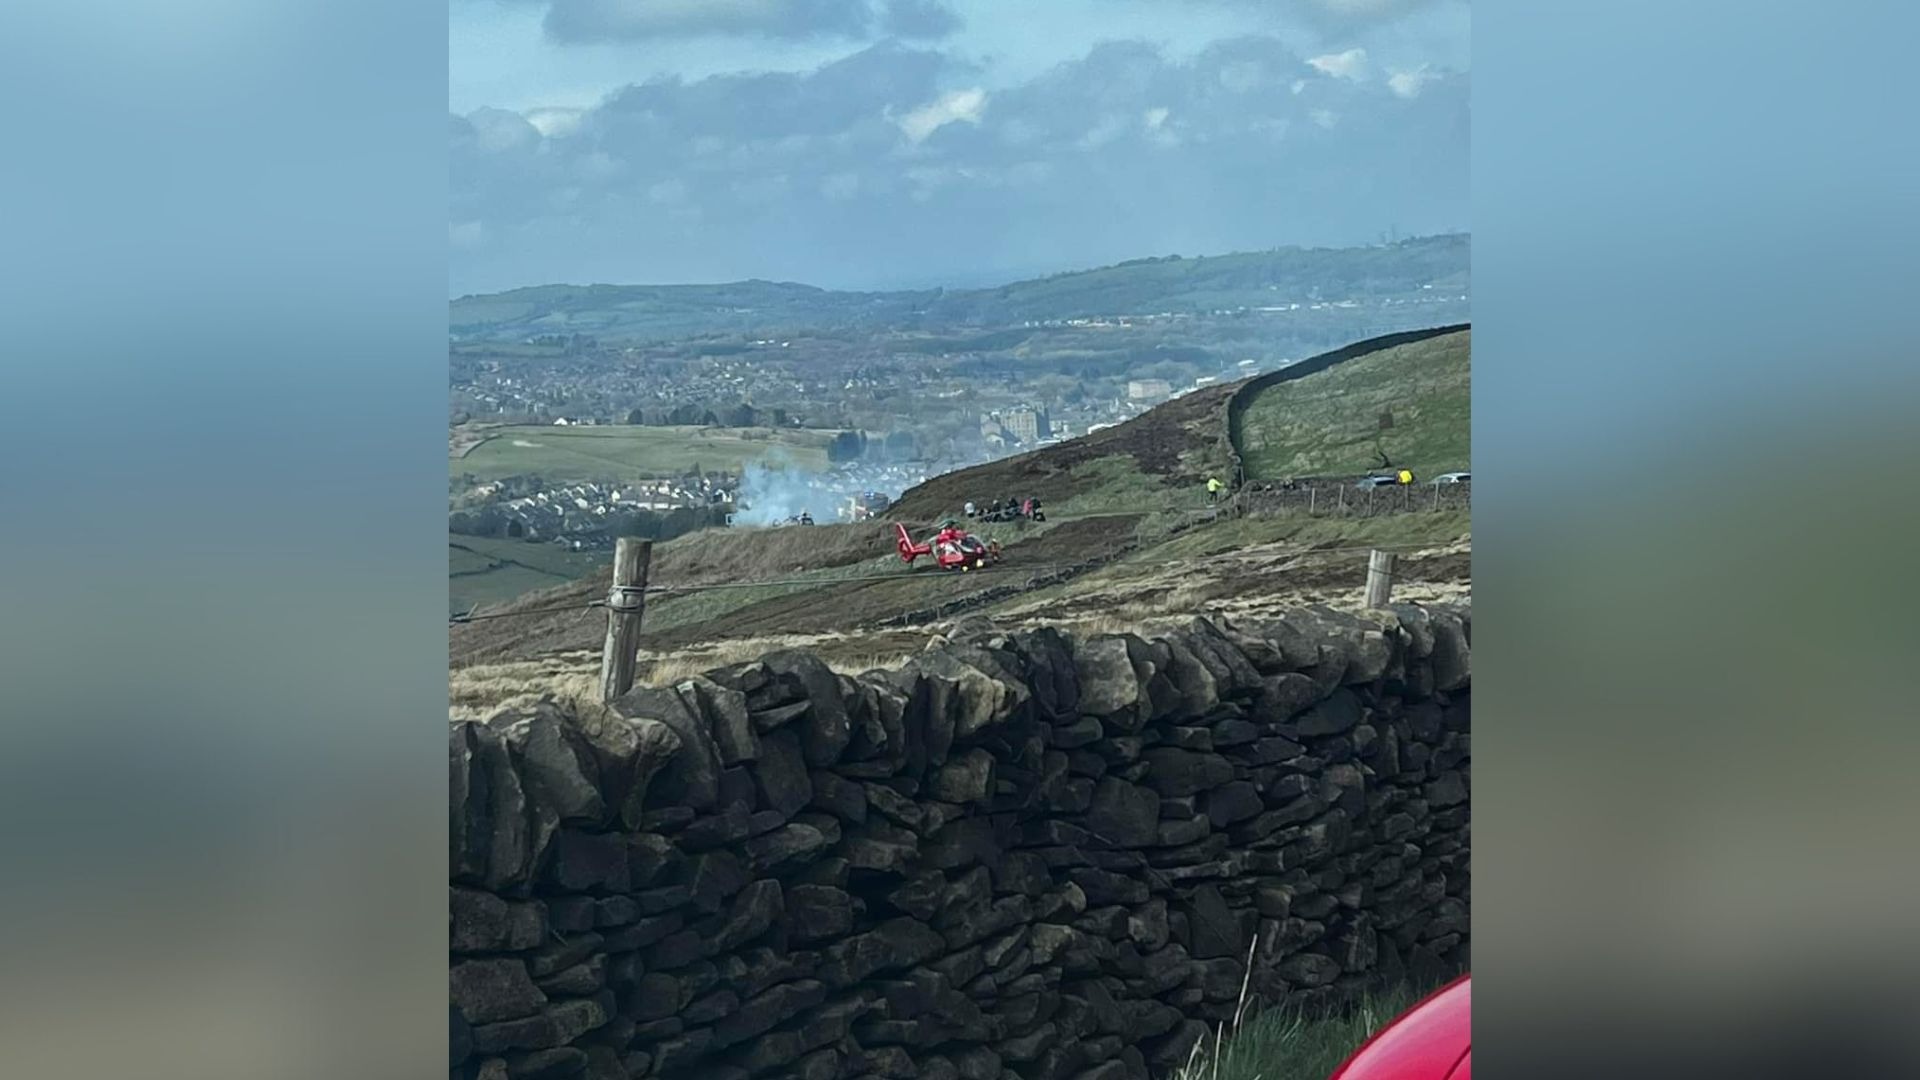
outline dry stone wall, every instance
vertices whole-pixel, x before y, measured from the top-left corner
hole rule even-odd
[[[840,676],[806,653],[779,653],[667,688],[639,688],[602,714],[544,706],[450,726],[450,973],[453,1076],[490,1078],[1122,1080],[1167,1076],[1247,989],[1266,1001],[1327,999],[1409,973],[1433,979],[1468,963],[1469,611],[1405,606],[1367,618],[1314,609],[1255,626],[1203,620],[1157,640],[964,626],[896,671]]]

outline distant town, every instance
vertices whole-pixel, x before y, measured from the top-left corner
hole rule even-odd
[[[1171,256],[969,293],[835,293],[759,281],[721,286],[553,287],[455,302],[450,347],[450,532],[558,545],[595,551],[622,534],[668,539],[705,527],[844,521],[866,517],[932,475],[1020,453],[1114,426],[1182,394],[1271,370],[1378,333],[1465,320],[1469,307],[1464,236],[1327,252],[1281,251],[1184,260]],[[1087,306],[1145,297],[1158,309],[1100,315]]]
[[[939,332],[884,330],[717,336],[642,345],[604,343],[586,335],[541,335],[513,343],[460,343],[451,348],[451,415],[456,456],[491,428],[512,426],[753,429],[818,433],[827,442],[825,462],[798,468],[770,448],[771,470],[758,480],[744,461],[689,470],[611,462],[597,474],[547,478],[538,473],[452,484],[451,532],[554,542],[579,550],[599,549],[621,533],[670,537],[713,525],[851,520],[934,474],[1019,453],[1116,425],[1183,393],[1288,365],[1325,348],[1408,323],[1441,323],[1468,303],[1463,293],[1414,300],[1334,301],[1191,314],[1165,313],[1021,322],[1019,326]],[[1431,314],[1397,310],[1417,305],[1437,308]]]

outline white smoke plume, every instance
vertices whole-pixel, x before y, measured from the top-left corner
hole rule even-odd
[[[734,516],[735,525],[775,525],[806,511],[818,522],[834,521],[834,506],[830,497],[820,489],[820,475],[804,470],[787,455],[775,454],[766,460],[749,463],[742,473],[738,496],[739,507]]]
[[[893,498],[931,476],[975,462],[952,461],[935,464],[894,464],[852,463],[822,472],[805,467],[790,456],[776,451],[764,459],[746,465],[741,474],[733,523],[737,526],[777,526],[805,512],[821,525],[847,520],[853,500],[871,490]]]

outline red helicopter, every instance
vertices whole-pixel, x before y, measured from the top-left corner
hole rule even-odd
[[[952,519],[943,522],[939,532],[926,542],[915,545],[905,525],[895,523],[897,549],[903,561],[910,564],[920,556],[932,556],[940,569],[966,572],[999,561],[998,544],[984,542],[959,527]]]

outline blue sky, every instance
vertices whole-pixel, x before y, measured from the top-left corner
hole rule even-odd
[[[770,277],[845,288],[975,284],[1146,255],[1372,241],[1392,229],[1402,235],[1467,228],[1470,8],[1463,0],[452,0],[450,9],[451,287],[455,294],[555,281],[668,282]]]

